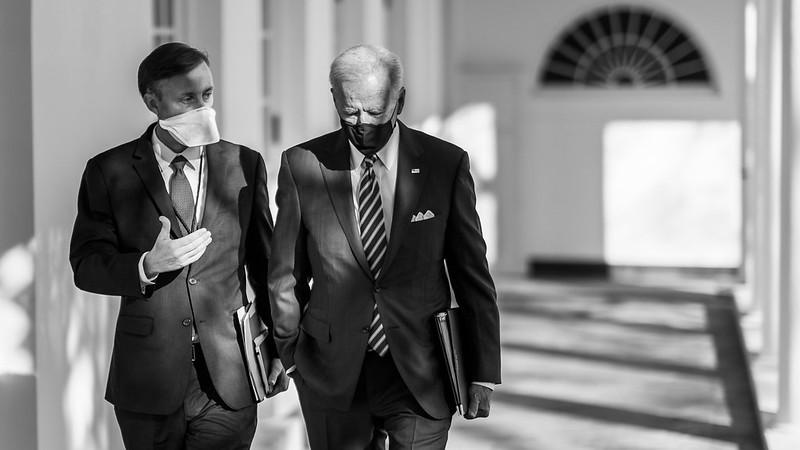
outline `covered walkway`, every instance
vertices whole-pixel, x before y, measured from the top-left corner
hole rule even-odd
[[[665,288],[637,287],[596,282],[504,280],[498,282],[502,327],[504,382],[495,394],[491,419],[469,422],[456,417],[448,448],[463,450],[493,449],[536,450],[676,450],[765,450],[761,423],[739,324],[739,314],[733,297]]]

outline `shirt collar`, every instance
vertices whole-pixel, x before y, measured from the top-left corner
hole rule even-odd
[[[376,153],[379,159],[387,169],[391,171],[397,161],[397,157],[399,149],[399,120],[393,129],[392,134],[387,144]],[[360,167],[365,157],[349,140],[347,140],[350,150],[350,156],[351,168],[356,168]]]
[[[178,154],[173,151],[158,138],[155,127],[152,136],[152,146],[160,165],[169,165]],[[186,148],[180,155],[184,156],[188,161],[187,165],[191,168],[196,170],[199,165],[202,154],[203,146]]]

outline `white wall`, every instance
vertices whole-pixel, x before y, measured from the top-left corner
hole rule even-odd
[[[550,46],[560,33],[580,16],[609,3],[601,0],[498,0],[491,2],[476,0],[450,0],[448,4],[449,30],[447,72],[448,83],[447,110],[456,111],[470,94],[463,91],[463,76],[473,67],[509,67],[524,80],[519,96],[522,106],[517,148],[504,150],[516,163],[516,172],[502,175],[518,179],[513,185],[518,192],[500,191],[499,196],[515,195],[520,199],[513,211],[499,210],[502,221],[512,220],[521,232],[515,239],[525,257],[556,258],[599,261],[603,259],[602,130],[609,121],[627,119],[679,119],[740,120],[742,115],[743,89],[743,0],[711,0],[699,2],[688,0],[653,0],[632,3],[656,9],[677,21],[678,25],[692,35],[705,54],[718,88],[715,93],[647,92],[643,93],[595,92],[555,92],[542,90],[537,83],[541,64]]]
[[[75,289],[68,261],[68,245],[75,214],[79,181],[87,159],[103,150],[139,137],[152,119],[138,95],[136,76],[138,64],[151,49],[150,2],[131,2],[124,0],[83,0],[79,2],[65,2],[58,0],[32,0],[33,81],[33,144],[35,232],[37,242],[36,319],[37,407],[39,448],[85,450],[122,448],[111,406],[103,400],[118,300],[85,293]]]

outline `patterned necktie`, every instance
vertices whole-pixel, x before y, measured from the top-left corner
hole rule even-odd
[[[170,194],[174,209],[178,217],[182,231],[186,234],[190,233],[194,225],[195,204],[190,184],[183,170],[186,163],[188,162],[184,156],[179,155],[175,157],[170,165],[174,172],[170,178]]]
[[[377,158],[374,154],[364,158],[363,163],[364,169],[360,180],[358,201],[359,205],[359,225],[363,245],[374,279],[378,278],[387,248],[383,209],[379,188],[373,167]],[[370,326],[368,344],[379,356],[384,356],[388,350],[388,344],[376,303],[373,307],[373,319]]]

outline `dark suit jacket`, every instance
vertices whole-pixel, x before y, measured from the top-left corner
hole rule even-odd
[[[475,207],[475,194],[466,152],[455,146],[400,124],[400,141],[393,222],[387,253],[379,278],[373,281],[360,238],[351,195],[350,150],[343,131],[332,132],[289,149],[282,156],[277,197],[278,208],[269,281],[276,340],[284,366],[295,365],[305,385],[336,408],[349,409],[367,347],[367,330],[371,321],[373,302],[377,302],[387,334],[390,352],[404,380],[420,405],[433,417],[442,418],[452,414],[445,397],[444,375],[432,316],[450,305],[450,290],[445,269],[446,261],[452,287],[462,312],[462,320],[467,339],[468,376],[472,381],[500,382],[499,324],[495,290],[485,256],[486,249]],[[412,215],[430,210],[436,217],[411,223]]]
[[[208,173],[205,209],[200,225],[211,232],[212,242],[198,261],[182,270],[160,274],[153,285],[141,292],[138,271],[139,257],[152,248],[161,226],[158,217],[162,215],[171,219],[173,239],[181,232],[152,149],[152,124],[142,137],[100,154],[88,161],[80,187],[77,214],[70,247],[70,259],[76,284],[80,289],[99,294],[122,296],[105,399],[118,407],[135,412],[161,414],[173,413],[182,404],[191,372],[192,311],[212,382],[225,403],[234,410],[253,404],[242,355],[237,342],[232,313],[246,302],[245,266],[248,272],[261,317],[271,326],[266,278],[272,229],[268,198],[265,164],[260,154],[245,147],[223,141],[206,147]]]

